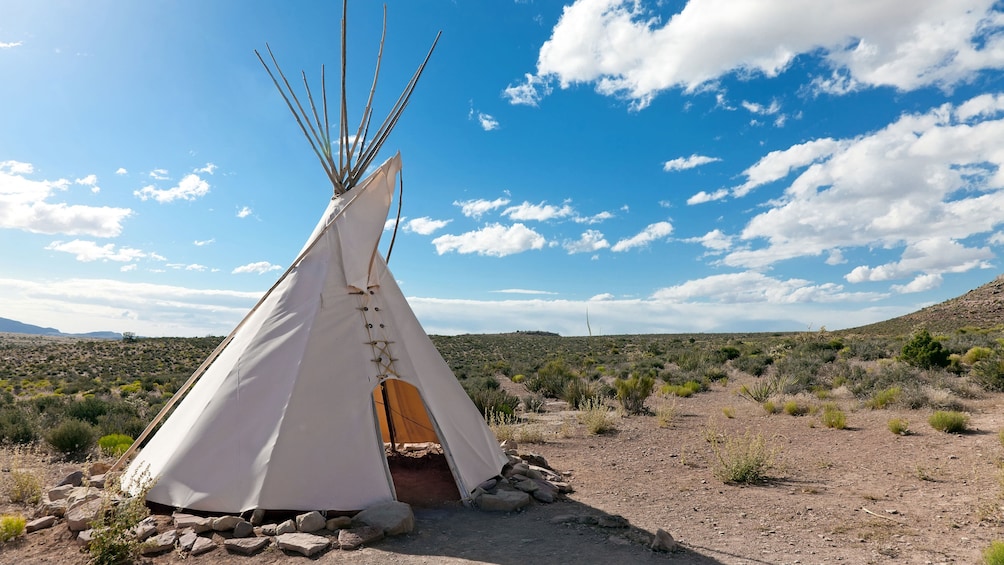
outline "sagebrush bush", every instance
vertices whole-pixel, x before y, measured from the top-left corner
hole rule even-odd
[[[94,447],[96,432],[93,427],[85,422],[74,419],[67,419],[61,423],[46,436],[46,440],[52,447],[65,456],[72,458],[83,458]]]
[[[564,400],[568,403],[570,408],[577,410],[588,401],[599,397],[599,393],[596,386],[592,383],[582,378],[574,377],[566,381],[561,397]]]
[[[964,433],[968,428],[969,417],[965,413],[954,411],[936,411],[930,417],[928,421],[932,428],[947,433]]]
[[[877,392],[866,402],[866,406],[872,409],[883,409],[897,401],[903,390],[898,386],[894,386]]]
[[[629,414],[639,414],[645,411],[644,404],[646,400],[651,393],[655,383],[654,378],[645,374],[644,376],[637,376],[627,379],[615,379],[614,384],[616,391],[616,397],[622,408]]]
[[[139,522],[151,514],[146,504],[146,494],[153,485],[148,474],[143,473],[139,482],[134,490],[139,492],[134,496],[129,496],[120,501],[113,495],[122,493],[108,492],[102,500],[102,507],[94,521],[90,524],[93,530],[90,544],[87,548],[93,565],[118,565],[135,562],[139,558],[143,543],[136,538],[134,531]]]
[[[826,427],[836,429],[846,429],[846,414],[835,404],[829,403],[823,406],[822,421]]]
[[[767,473],[772,466],[776,450],[767,444],[766,440],[762,434],[754,434],[748,430],[741,435],[726,435],[718,433],[706,432],[706,437],[715,438],[710,442],[715,458],[715,475],[725,483],[738,484],[756,484],[767,480]]]
[[[791,400],[784,403],[783,409],[785,413],[791,416],[803,416],[809,413],[811,407],[795,400]]]
[[[901,351],[900,358],[907,363],[923,368],[946,367],[949,363],[949,352],[945,350],[940,342],[934,339],[925,328],[914,333],[910,341],[905,344]]]
[[[19,537],[24,534],[27,521],[25,517],[18,515],[3,515],[0,519],[0,544],[9,542]]]
[[[32,443],[38,439],[38,433],[33,424],[32,419],[25,409],[18,406],[9,406],[0,409],[0,444],[7,443],[25,445]]]
[[[510,415],[514,413],[520,402],[519,398],[501,389],[493,389],[480,388],[472,390],[468,390],[468,395],[471,399],[481,414],[498,412]]]
[[[10,469],[6,483],[6,495],[11,503],[31,505],[37,504],[41,500],[42,490],[42,485],[41,480],[37,474],[29,471],[18,469]]]
[[[903,419],[897,418],[893,418],[888,421],[888,428],[893,434],[900,435],[907,435],[909,432],[909,422]]]
[[[679,384],[665,384],[660,388],[660,392],[664,395],[671,396],[675,396],[684,398],[689,397],[702,390],[702,385],[695,381],[687,381],[686,383],[678,385]]]
[[[1004,355],[996,354],[977,360],[972,368],[971,375],[974,381],[986,390],[999,392],[1004,390]]]
[[[606,433],[615,429],[615,424],[614,417],[610,410],[602,401],[596,400],[590,400],[582,408],[579,414],[579,421],[584,425],[590,434],[595,435]]]

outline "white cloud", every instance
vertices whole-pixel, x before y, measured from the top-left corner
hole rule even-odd
[[[503,289],[499,290],[489,291],[493,293],[510,294],[537,295],[557,295],[558,293],[554,292],[537,290],[523,289]]]
[[[16,42],[0,42],[0,49],[7,49],[17,47],[22,45],[22,44],[21,40]]]
[[[200,264],[190,264],[170,263],[165,265],[166,267],[177,270],[193,271],[198,272],[205,272],[209,268]]]
[[[97,184],[97,178],[95,174],[91,174],[81,179],[76,179],[74,182],[79,185],[89,186],[92,193],[96,193],[100,192],[100,188]]]
[[[591,225],[596,224],[615,217],[611,212],[603,211],[591,216],[577,216],[573,218],[573,222]]]
[[[117,249],[115,245],[110,243],[99,246],[96,242],[77,239],[69,242],[55,241],[45,247],[46,250],[64,252],[74,255],[77,260],[83,262],[101,261],[132,262],[148,256],[145,252],[138,249],[124,247]]]
[[[668,222],[663,221],[652,224],[648,226],[641,232],[629,238],[620,240],[610,248],[615,252],[623,252],[638,247],[644,247],[656,240],[669,236],[673,230],[672,225]]]
[[[62,202],[50,202],[57,192],[65,192],[70,185],[69,180],[61,179],[54,181],[27,179],[34,170],[32,164],[13,161],[0,162],[0,228],[18,229],[30,232],[48,234],[85,235],[95,237],[115,237],[122,232],[124,220],[133,214],[131,209],[122,208],[73,205]]]
[[[245,218],[253,214],[253,210],[247,206],[242,206],[236,213],[236,218]]]
[[[168,174],[168,170],[159,168],[153,170],[148,173],[150,177],[156,180],[169,180]]]
[[[234,269],[231,274],[264,274],[269,272],[284,269],[279,265],[275,265],[265,261],[255,262],[240,266]]]
[[[524,202],[518,205],[508,208],[501,213],[515,220],[532,221],[547,221],[553,219],[559,219],[573,215],[574,211],[568,204],[559,207],[542,202],[539,204],[531,204],[528,202]]]
[[[937,288],[942,284],[942,276],[939,274],[926,274],[920,275],[906,285],[892,285],[891,289],[895,292],[903,294],[922,292]]]
[[[478,230],[458,235],[442,235],[431,241],[440,255],[453,251],[462,254],[476,253],[482,255],[501,257],[530,250],[538,250],[544,247],[546,240],[543,236],[521,223],[517,223],[507,227],[500,224],[495,223]]]
[[[694,243],[699,243],[706,248],[714,252],[718,253],[731,249],[733,237],[724,234],[719,228],[707,233],[703,236],[699,237],[685,239],[684,241]]]
[[[469,112],[469,119],[477,122],[484,131],[491,131],[496,129],[499,127],[499,123],[493,116],[476,110],[472,107]]]
[[[410,220],[404,224],[405,231],[416,233],[420,235],[429,235],[449,224],[453,220],[434,220],[426,216]]]
[[[588,230],[582,233],[579,240],[565,242],[562,246],[571,254],[592,252],[611,247],[609,243],[601,232],[597,230]]]
[[[723,199],[729,195],[729,190],[725,189],[719,189],[711,193],[701,191],[688,198],[686,202],[689,205],[695,205]]]
[[[543,98],[551,94],[552,88],[547,80],[527,73],[524,78],[524,82],[520,84],[509,84],[502,95],[509,100],[512,105],[527,105],[536,107]]]
[[[165,190],[158,189],[151,185],[143,188],[134,192],[134,195],[145,201],[149,199],[153,199],[160,203],[168,203],[178,199],[187,200],[194,200],[203,196],[209,192],[210,188],[210,184],[195,174],[189,174],[182,179],[177,186]]]
[[[877,300],[883,296],[875,293],[845,293],[842,286],[833,283],[815,284],[803,279],[789,279],[785,280],[769,277],[759,272],[747,271],[745,272],[714,275],[658,290],[652,295],[653,299],[677,302],[705,301],[730,304],[741,303],[756,303],[787,304],[803,302],[836,302]]]
[[[882,2],[846,2],[842,0],[757,0],[729,4],[726,10],[718,0],[689,0],[680,12],[666,18],[656,11],[662,7],[631,0],[578,0],[565,8],[549,39],[539,49],[536,72],[505,91],[511,100],[536,105],[547,92],[540,87],[557,81],[563,89],[581,83],[592,84],[599,94],[627,98],[634,109],[645,108],[660,92],[677,87],[691,93],[726,75],[774,77],[785,71],[797,56],[819,56],[833,71],[831,78],[816,78],[815,87],[831,93],[847,92],[857,87],[889,86],[905,91],[932,85],[946,87],[970,80],[979,70],[1004,67],[1004,36],[994,0],[889,0]]]
[[[737,193],[789,175],[798,167],[802,168],[789,183],[781,197],[766,204],[768,209],[751,218],[739,237],[750,244],[727,255],[723,260],[726,265],[761,269],[781,260],[827,253],[831,250],[861,247],[904,250],[900,261],[878,267],[858,267],[847,276],[849,281],[911,278],[918,273],[960,272],[982,267],[992,254],[968,238],[990,237],[1004,222],[999,210],[1004,210],[1004,119],[989,119],[987,113],[974,109],[986,103],[960,104],[961,112],[946,103],[925,113],[905,115],[878,131],[847,140],[817,140],[772,153],[746,171],[748,180]],[[967,239],[966,247],[956,243]]]
[[[780,110],[780,104],[776,99],[771,101],[770,105],[766,106],[760,104],[744,100],[740,103],[747,111],[759,115],[772,115],[777,114]]]
[[[192,172],[197,173],[203,173],[212,175],[218,166],[212,163],[207,163],[206,165],[200,168],[197,168]]]
[[[208,245],[215,243],[215,239],[213,238],[214,239],[204,240],[197,240],[192,243],[196,246],[200,247]]]
[[[124,175],[128,174],[128,172],[126,168],[120,167],[115,172],[116,175]]]
[[[663,166],[664,171],[670,172],[673,171],[686,170],[710,163],[722,161],[718,158],[694,154],[688,157],[683,157],[675,158],[665,162]]]
[[[510,200],[506,198],[498,198],[491,201],[483,199],[470,200],[464,201],[454,201],[453,204],[460,207],[464,216],[478,219],[486,213],[509,204]]]

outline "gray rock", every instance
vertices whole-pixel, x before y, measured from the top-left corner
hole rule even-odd
[[[270,539],[266,537],[251,537],[247,538],[242,538],[228,539],[224,541],[224,548],[228,551],[244,555],[251,555],[261,550],[270,544]]]
[[[569,514],[563,514],[559,515],[555,515],[550,519],[550,523],[554,524],[577,523],[579,522],[579,517],[575,515]]]
[[[201,533],[212,529],[212,519],[189,514],[177,512],[173,514],[174,524],[177,529],[191,528],[197,533]]]
[[[498,478],[492,478],[483,482],[476,487],[484,491],[492,491],[498,484]]]
[[[234,529],[234,527],[241,519],[240,517],[231,515],[216,517],[212,521],[212,529],[215,531],[228,531]]]
[[[177,530],[169,530],[144,542],[140,551],[142,555],[152,555],[172,550],[178,538]]]
[[[678,550],[678,544],[670,534],[662,529],[658,529],[652,542],[651,547],[652,551],[667,552],[672,552]]]
[[[191,555],[195,556],[203,554],[213,550],[217,548],[217,546],[210,538],[204,537],[198,537],[190,551]]]
[[[545,468],[549,469],[550,467],[544,457],[538,454],[534,453],[527,453],[523,454],[520,454],[521,459],[530,465],[535,466],[539,468]]]
[[[77,532],[90,528],[90,523],[94,521],[103,507],[103,501],[99,499],[93,499],[78,505],[68,510],[65,515],[68,527],[70,531]]]
[[[73,487],[67,494],[66,500],[67,510],[73,509],[75,507],[90,501],[101,498],[101,492],[97,489],[90,487]]]
[[[49,528],[53,526],[57,520],[56,516],[49,515],[49,516],[40,517],[27,523],[25,527],[26,534],[36,531]]]
[[[157,532],[157,526],[154,517],[150,516],[140,521],[133,529],[134,534],[138,541],[143,542]]]
[[[88,530],[83,530],[78,533],[76,538],[76,542],[80,545],[84,547],[88,547],[92,541],[94,532],[93,529],[86,529]]]
[[[348,516],[337,516],[327,520],[325,526],[326,529],[332,531],[347,528],[351,525],[352,518]]]
[[[339,530],[338,541],[339,547],[344,550],[352,550],[357,549],[365,544],[380,540],[385,536],[381,528],[373,526],[363,526],[357,528]]]
[[[518,445],[516,441],[509,439],[500,442],[500,448],[507,454],[515,454],[518,450]]]
[[[103,489],[105,486],[105,474],[100,474],[91,476],[88,482],[88,486]]]
[[[75,487],[74,485],[67,484],[62,486],[54,487],[48,491],[48,498],[50,501],[54,501],[66,499],[68,495]]]
[[[191,550],[199,537],[195,532],[190,529],[187,529],[181,533],[178,539],[178,544],[181,551],[186,552]]]
[[[627,519],[619,515],[602,515],[597,518],[597,525],[606,528],[626,528],[630,525]]]
[[[540,502],[549,504],[554,502],[555,498],[555,494],[551,491],[543,488],[539,488],[531,493],[531,494],[534,499]]]
[[[233,538],[245,538],[253,535],[254,531],[254,527],[248,522],[244,520],[240,520],[234,527],[233,532]]]
[[[68,475],[61,481],[56,485],[58,487],[66,485],[70,485],[75,487],[81,486],[84,474],[82,470],[78,470],[73,472]]]
[[[411,532],[414,528],[414,516],[411,506],[405,503],[397,501],[388,501],[371,506],[358,513],[352,521],[381,528],[385,535],[392,536]]]
[[[501,490],[494,494],[485,493],[478,497],[475,502],[480,509],[487,511],[510,512],[514,511],[529,505],[530,501],[530,495],[524,492],[518,491],[513,491]]]
[[[250,523],[254,526],[260,526],[263,524],[265,515],[265,510],[260,508],[253,510],[250,520]]]
[[[298,552],[308,557],[318,553],[328,548],[330,542],[327,538],[302,532],[295,532],[279,535],[276,539],[277,546],[283,550]]]
[[[261,531],[262,535],[269,536],[273,536],[277,535],[277,524],[266,524],[261,527]]]
[[[67,508],[67,502],[65,498],[63,499],[52,501],[47,501],[43,495],[42,508],[42,513],[53,515],[58,517],[62,517],[65,515]]]
[[[527,478],[526,479],[516,480],[513,485],[517,489],[523,492],[532,493],[540,488],[538,484],[531,479]]]
[[[295,520],[296,522],[297,531],[307,533],[314,532],[319,530],[325,528],[326,520],[317,510],[303,514],[297,515]]]
[[[286,521],[279,524],[276,529],[276,535],[282,535],[288,533],[292,533],[297,531],[296,523],[292,518]]]

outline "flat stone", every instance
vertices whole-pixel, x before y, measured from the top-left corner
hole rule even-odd
[[[300,532],[295,532],[279,535],[276,539],[277,546],[283,550],[298,552],[305,556],[309,557],[322,551],[328,548],[330,543],[328,538],[311,534]]]
[[[492,478],[483,482],[476,487],[484,491],[493,491],[498,484],[498,478]]]
[[[73,472],[68,475],[61,481],[56,485],[58,487],[66,485],[71,485],[72,487],[76,487],[81,486],[84,474],[82,470],[78,470]]]
[[[549,469],[550,467],[545,458],[539,454],[533,453],[523,453],[525,454],[520,454],[520,458],[530,465],[538,468],[542,468]]]
[[[357,528],[345,529],[339,530],[338,541],[339,547],[344,550],[352,550],[357,549],[363,545],[369,543],[382,539],[384,535],[382,528],[372,526],[363,526]]]
[[[55,524],[57,520],[56,516],[49,515],[32,520],[25,525],[25,529],[26,533],[30,533],[36,531],[49,528]]]
[[[152,555],[172,550],[178,538],[177,530],[169,530],[144,542],[140,551],[142,555]]]
[[[531,494],[534,499],[540,502],[549,504],[554,502],[555,498],[555,494],[547,489],[539,488],[531,493]]]
[[[411,506],[406,503],[395,501],[388,501],[371,506],[358,513],[352,521],[381,528],[385,535],[392,536],[411,532],[414,528],[414,516]]]
[[[212,529],[212,519],[189,514],[176,512],[173,515],[174,524],[177,529],[191,528],[197,533],[201,533]]]
[[[261,531],[262,535],[269,536],[273,536],[277,535],[276,531],[278,526],[275,524],[266,524],[261,527]]]
[[[532,493],[540,488],[533,479],[525,478],[527,479],[517,480],[513,485],[517,489],[523,492]]]
[[[105,488],[105,474],[100,474],[98,475],[92,475],[88,481],[88,486],[98,488]]]
[[[210,538],[204,537],[197,537],[195,542],[190,551],[191,555],[195,556],[203,554],[216,549],[218,546]]]
[[[78,505],[68,510],[65,515],[68,527],[70,531],[77,532],[84,530],[89,529],[91,524],[102,510],[103,506],[103,501],[99,499],[93,499]]]
[[[297,531],[296,527],[296,523],[292,518],[286,521],[279,524],[276,529],[276,535],[282,535],[288,533],[292,533]]]
[[[520,509],[530,504],[530,495],[524,492],[518,491],[513,491],[501,490],[494,494],[485,493],[478,497],[475,502],[480,509],[487,511],[510,512]]]
[[[329,519],[326,521],[325,528],[330,531],[333,531],[350,527],[352,520],[352,518],[348,516],[338,516]]]
[[[318,531],[319,530],[325,528],[326,520],[318,511],[313,511],[296,516],[296,521],[297,531],[306,533]]]
[[[190,551],[199,537],[195,532],[190,529],[186,529],[185,532],[181,533],[178,539],[179,548],[184,552]]]
[[[63,499],[52,501],[46,501],[43,496],[42,507],[42,513],[53,515],[59,517],[63,517],[67,510],[67,502],[65,498]]]
[[[50,501],[54,501],[66,499],[69,494],[75,487],[74,485],[67,484],[62,486],[54,487],[48,491],[48,498]]]
[[[228,551],[244,555],[251,555],[265,548],[270,542],[269,537],[250,537],[248,538],[240,538],[228,539],[224,541],[224,547]]]
[[[101,498],[101,491],[95,488],[89,487],[74,487],[67,493],[66,502],[68,510],[90,501]]]
[[[154,517],[150,516],[140,521],[133,529],[134,534],[138,541],[143,542],[157,532],[157,526]]]
[[[245,538],[253,535],[254,531],[254,527],[248,522],[244,520],[240,520],[234,527],[233,532],[233,538]]]
[[[228,531],[233,529],[236,524],[242,520],[239,516],[227,515],[214,518],[212,521],[212,529],[215,531]]]
[[[671,552],[678,549],[678,544],[670,534],[662,529],[658,529],[650,546],[653,551],[664,552]]]
[[[78,533],[75,541],[80,545],[86,548],[92,542],[94,533],[93,529],[86,529],[88,530],[83,530]]]

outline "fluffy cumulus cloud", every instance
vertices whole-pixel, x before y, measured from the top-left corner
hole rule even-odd
[[[22,41],[18,41],[16,42],[0,42],[0,49],[8,49],[18,47],[22,45]]]
[[[546,240],[542,235],[520,223],[509,226],[494,223],[477,230],[457,235],[448,234],[437,237],[432,242],[436,249],[437,253],[441,255],[450,252],[465,254],[475,253],[481,255],[502,257],[531,250],[538,250],[544,247]]]
[[[733,243],[732,238],[717,228],[707,233],[703,236],[683,240],[691,243],[698,243],[705,247],[710,254],[719,254],[731,248]]]
[[[404,230],[421,235],[430,235],[449,224],[452,220],[437,220],[427,217],[422,217],[411,219],[404,223]]]
[[[740,196],[766,183],[784,179],[786,187],[781,197],[768,202],[766,210],[753,217],[738,236],[746,245],[726,255],[722,261],[729,266],[763,268],[781,260],[829,253],[833,263],[844,262],[848,248],[903,250],[899,261],[874,267],[855,265],[846,277],[849,282],[884,281],[987,267],[994,253],[978,243],[981,237],[989,241],[1004,223],[1004,118],[1004,105],[1000,96],[982,96],[954,107],[947,104],[923,113],[905,115],[880,130],[848,140],[818,140],[770,154],[746,171],[747,181],[734,191]]]
[[[121,234],[124,220],[133,214],[129,208],[89,206],[55,201],[66,196],[57,196],[68,191],[72,183],[65,178],[52,181],[31,179],[35,169],[31,164],[14,161],[2,161],[0,165],[0,228],[17,229],[36,233],[99,237],[114,237]],[[75,183],[95,188],[97,180],[94,175],[88,175]]]
[[[494,200],[477,199],[462,201],[454,201],[454,205],[460,207],[464,216],[479,219],[485,214],[494,210],[505,206],[509,204],[510,200],[506,198],[498,198]]]
[[[670,172],[695,168],[706,164],[720,161],[722,159],[694,154],[688,157],[675,158],[665,162],[663,166],[664,171]]]
[[[524,202],[518,205],[508,208],[501,213],[509,217],[514,220],[529,221],[545,221],[573,216],[574,211],[570,205],[564,204],[561,206],[550,205],[543,202],[539,204],[532,204],[528,202]]]
[[[236,268],[232,271],[232,274],[264,274],[273,271],[282,270],[282,266],[272,264],[266,261],[259,262],[255,262],[240,266]]]
[[[485,131],[491,131],[497,129],[500,125],[497,119],[486,113],[476,110],[472,107],[469,112],[469,120],[474,121]]]
[[[673,231],[672,225],[668,222],[659,222],[649,225],[639,233],[631,237],[620,240],[610,248],[615,252],[621,252],[640,247],[645,247],[654,241],[668,237]]]
[[[995,0],[886,0],[870,2],[848,2],[841,0],[751,0],[725,3],[721,0],[689,0],[678,13],[661,12],[667,4],[637,0],[579,0],[566,6],[549,39],[540,47],[536,71],[505,91],[511,102],[536,105],[555,82],[563,88],[576,84],[592,84],[598,93],[629,99],[635,109],[645,108],[660,92],[677,87],[691,93],[727,74],[774,76],[784,72],[798,56],[819,56],[828,71],[813,82],[815,90],[838,94],[865,87],[888,86],[905,91],[932,85],[947,87],[969,80],[983,69],[1004,67],[1004,20],[995,9]]]
[[[693,302],[785,304],[807,302],[837,302],[877,300],[881,295],[873,293],[846,293],[842,286],[834,283],[814,284],[804,279],[778,279],[753,271],[736,273],[714,275],[658,290],[652,295],[652,299],[677,303]]]
[[[95,242],[77,239],[68,242],[54,241],[45,248],[47,250],[68,253],[74,255],[77,260],[83,262],[101,261],[132,262],[149,256],[150,255],[138,249],[126,247],[117,248],[111,243],[100,245]]]
[[[192,173],[187,175],[174,187],[167,189],[159,189],[152,185],[149,185],[139,190],[134,191],[134,195],[144,201],[152,199],[160,203],[168,203],[177,200],[195,200],[207,194],[210,189],[209,183],[196,174]]]
[[[578,240],[565,242],[563,246],[570,254],[595,252],[610,247],[609,243],[601,232],[597,230],[589,230],[583,232]]]

